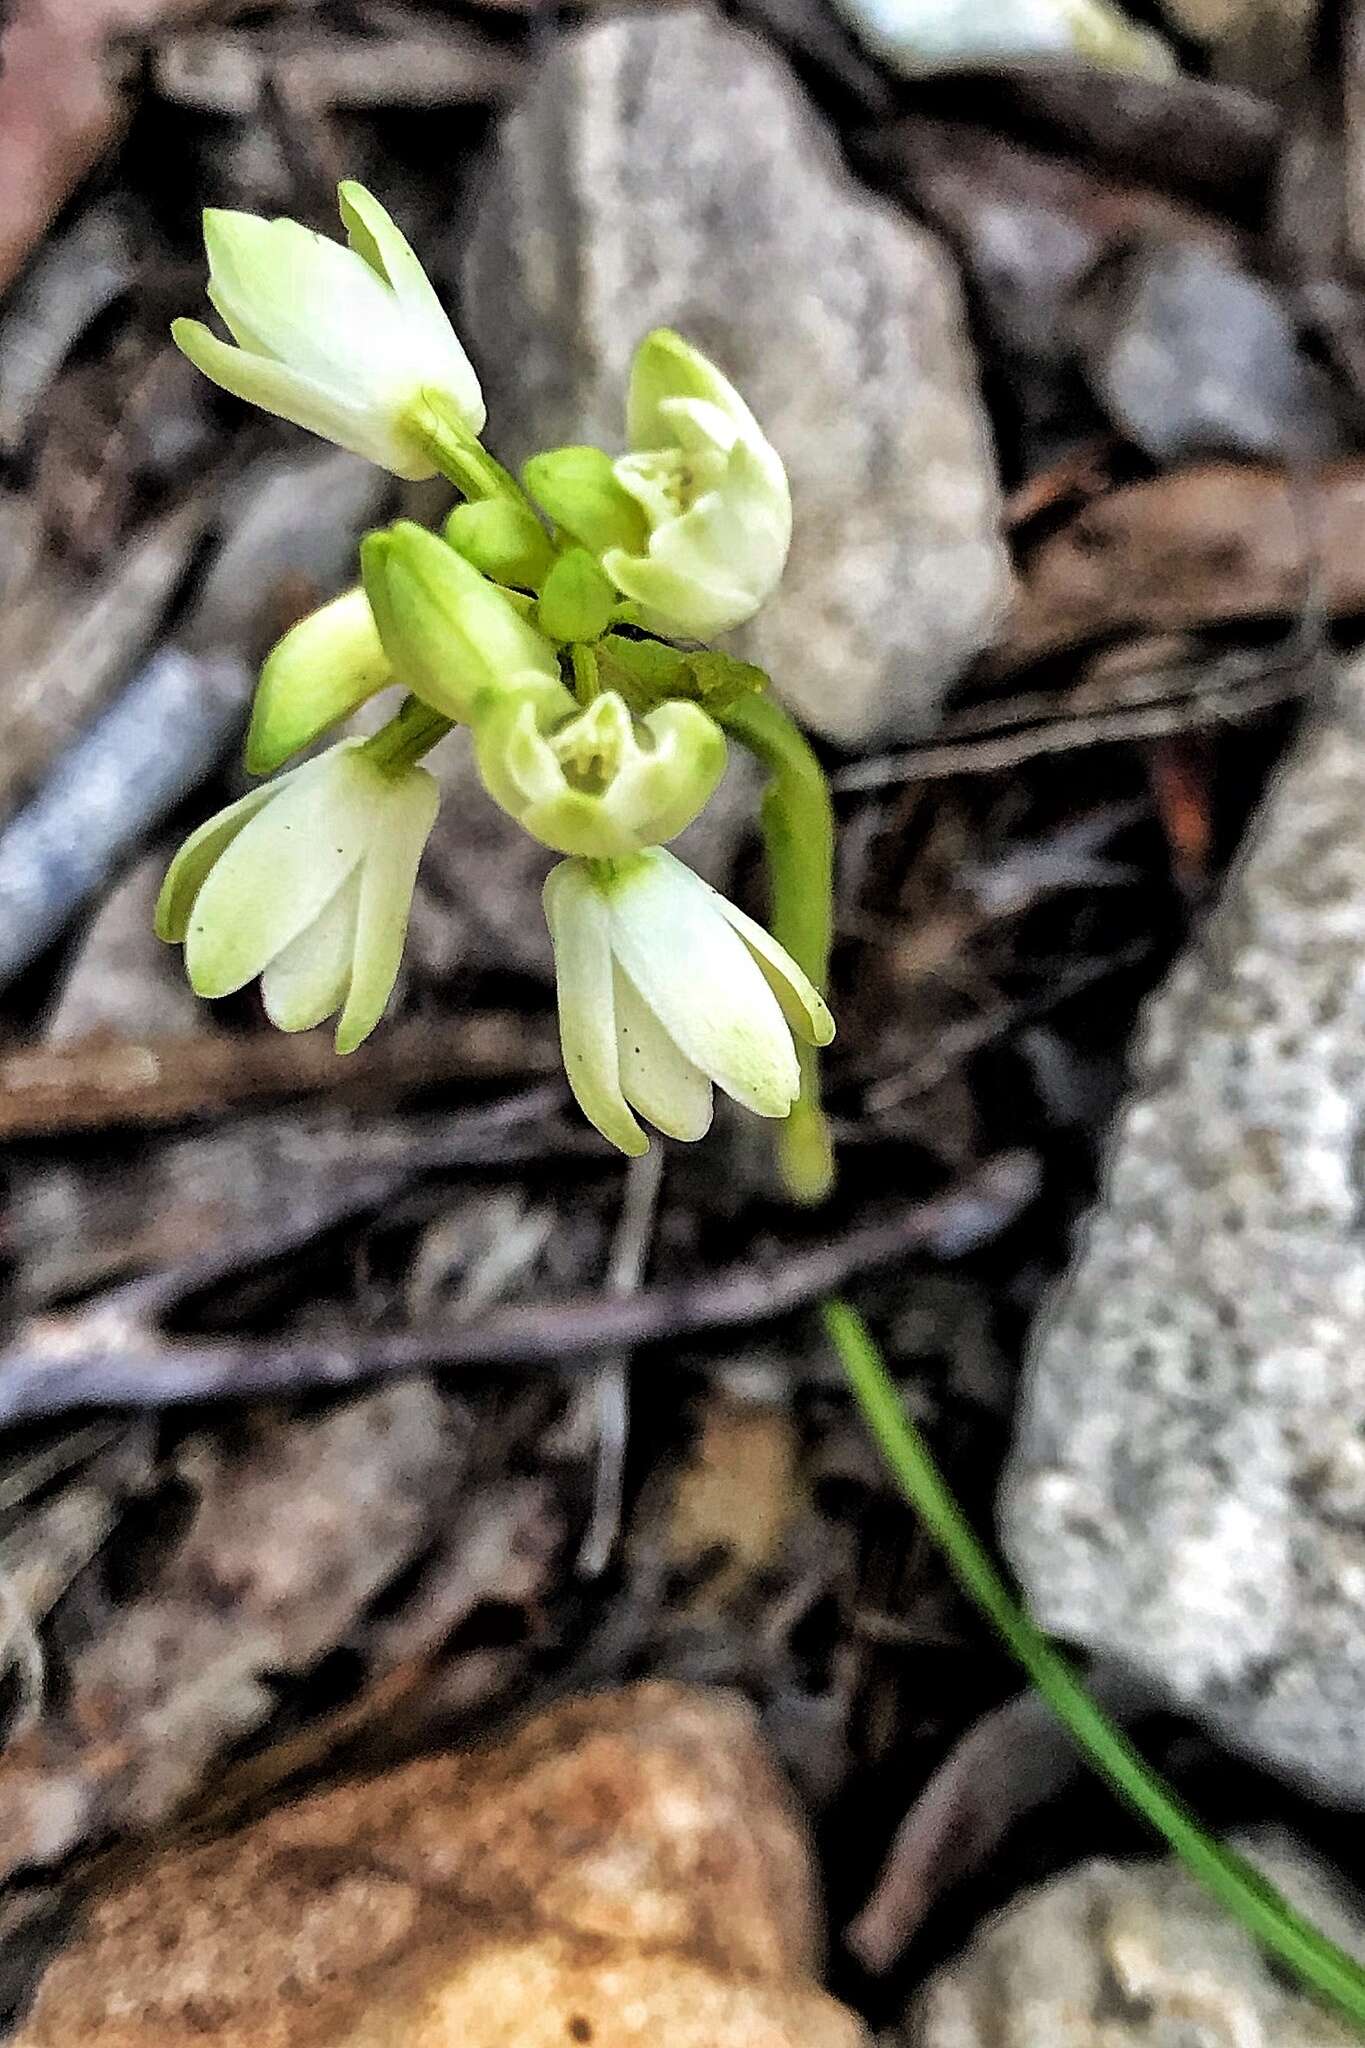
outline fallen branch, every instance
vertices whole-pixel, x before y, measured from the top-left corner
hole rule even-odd
[[[852,1229],[841,1238],[626,1296],[604,1292],[501,1305],[467,1324],[425,1323],[391,1332],[343,1329],[330,1336],[202,1338],[167,1335],[149,1316],[168,1307],[165,1282],[133,1283],[76,1314],[35,1318],[0,1357],[0,1426],[101,1406],[151,1408],[201,1401],[286,1396],[321,1388],[341,1388],[388,1375],[455,1368],[576,1369],[626,1347],[759,1324],[801,1308],[863,1273],[898,1265],[916,1251],[951,1260],[999,1234],[1032,1199],[1038,1186],[1037,1163],[1029,1153],[1002,1154],[936,1199],[907,1205],[890,1219]]]
[[[465,1013],[456,1022],[410,1024],[377,1037],[344,1060],[337,1058],[327,1030],[289,1036],[273,1032],[131,1041],[99,1036],[59,1046],[29,1045],[0,1056],[0,1141],[130,1125],[155,1126],[234,1114],[244,1103],[317,1094],[343,1099],[403,1093],[448,1081],[505,1081],[551,1074],[559,1064],[551,1032],[509,1012]]]

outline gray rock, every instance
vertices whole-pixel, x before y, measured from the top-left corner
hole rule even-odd
[[[938,1974],[915,1999],[903,2039],[908,2048],[1154,2048],[1338,2048],[1358,2039],[1352,2029],[1303,1995],[1271,1967],[1250,1936],[1173,1861],[1122,1865],[1097,1858],[1025,1894],[979,1930],[964,1955]],[[1277,1833],[1238,1845],[1288,1898],[1350,1951],[1365,1958],[1365,1926],[1357,1902],[1347,1903],[1333,1875],[1284,1835]]]
[[[929,724],[945,690],[992,634],[1009,595],[996,478],[955,276],[937,240],[852,182],[830,136],[777,58],[753,38],[696,8],[606,19],[562,37],[521,106],[507,118],[475,215],[462,322],[490,402],[490,445],[515,463],[537,448],[584,440],[621,448],[628,363],[637,340],[655,324],[674,325],[714,357],[745,393],[790,469],[797,531],[781,592],[742,637],[742,651],[771,670],[788,701],[814,728],[849,745],[915,733]]]
[[[1365,1064],[1365,665],[1358,661],[1301,739],[1274,787],[1215,920],[1152,1003],[1136,1060],[1135,1095],[1117,1134],[1106,1190],[1071,1278],[1037,1336],[1002,1504],[1005,1541],[1036,1612],[1047,1628],[1131,1661],[1170,1696],[1286,1774],[1365,1803],[1365,1235],[1361,1235]]]
[[[1325,458],[1343,451],[1348,442],[1330,379],[1306,357],[1289,312],[1271,286],[1242,267],[1231,252],[1211,241],[1181,240],[1149,246],[1124,267],[1120,279],[1103,272],[1078,318],[1093,380],[1111,415],[1148,454],[1164,464],[1195,455],[1223,453],[1285,461]]]

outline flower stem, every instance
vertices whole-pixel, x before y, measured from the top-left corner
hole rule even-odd
[[[493,457],[441,393],[428,388],[404,414],[408,431],[417,439],[440,472],[471,502],[504,498],[534,512],[534,508],[516,478]]]
[[[1025,1613],[971,1529],[938,1470],[926,1442],[904,1410],[902,1400],[860,1315],[844,1302],[832,1299],[823,1306],[824,1323],[864,1418],[905,1496],[944,1551],[963,1589],[988,1618],[1099,1775],[1166,1840],[1187,1869],[1274,1957],[1365,2035],[1365,1968],[1298,1912],[1251,1864],[1207,1835],[1189,1810],[1106,1716],[1071,1669]]]
[[[601,694],[602,688],[597,651],[593,646],[581,641],[572,644],[570,648],[570,659],[574,681],[574,689],[578,702],[586,708]]]
[[[716,714],[720,723],[749,749],[769,773],[759,814],[769,881],[772,932],[822,992],[826,989],[833,924],[833,812],[827,780],[818,759],[797,726],[773,698],[766,694],[747,694]],[[788,1190],[797,1201],[815,1205],[829,1193],[834,1181],[834,1158],[828,1127],[821,1105],[818,1054],[814,1047],[798,1045],[802,1081],[798,1099],[778,1132],[779,1165]]]
[[[455,722],[430,708],[416,696],[407,696],[393,717],[376,733],[365,741],[363,751],[377,767],[396,778],[404,774],[453,729]]]

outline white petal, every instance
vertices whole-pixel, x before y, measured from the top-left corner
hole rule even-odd
[[[426,770],[414,766],[388,794],[360,875],[358,915],[354,946],[354,967],[345,1007],[336,1030],[336,1051],[343,1054],[353,1051],[378,1024],[395,983],[402,956],[419,862],[439,808],[439,785]]]
[[[342,391],[353,388],[376,360],[390,361],[402,341],[392,294],[365,261],[353,251],[289,219],[268,220],[246,213],[207,209],[204,218],[204,238],[210,263],[209,298],[239,342],[252,351],[262,352]]]
[[[630,1157],[647,1152],[649,1142],[632,1115],[621,1090],[607,905],[583,865],[571,860],[558,865],[547,879],[544,895],[545,911],[555,955],[561,1045],[567,1077],[580,1108],[602,1135]]]
[[[794,958],[759,924],[672,856],[668,856],[690,884],[707,895],[712,905],[739,934],[756,957],[792,1029],[809,1042],[818,1046],[829,1044],[835,1035],[834,1020],[825,1000]]]
[[[371,405],[366,408],[317,381],[270,358],[222,342],[202,323],[181,318],[172,324],[172,335],[178,347],[200,371],[226,391],[371,461],[407,480],[422,480],[436,473],[433,463],[401,437],[394,425],[394,408]]]
[[[359,871],[352,874],[317,916],[267,965],[261,981],[262,1002],[272,1023],[283,1032],[309,1030],[334,1013],[345,999],[352,975],[357,914],[360,898]]]
[[[642,853],[608,885],[612,951],[641,996],[685,1056],[741,1104],[764,1116],[786,1116],[799,1090],[799,1068],[791,1033],[778,1003],[753,955],[708,898],[675,872],[681,865],[657,848]]]
[[[227,847],[196,896],[185,943],[186,968],[192,987],[206,998],[226,995],[245,985],[318,916],[365,855],[371,824],[369,776],[351,772],[357,742],[344,743],[298,773]]]
[[[158,938],[178,945],[185,940],[193,904],[204,881],[224,851],[257,812],[279,795],[284,779],[252,791],[205,822],[180,846],[165,876],[155,910],[154,925]]]
[[[712,1085],[708,1078],[682,1053],[618,967],[614,980],[617,1034],[622,1088],[628,1102],[659,1130],[676,1139],[695,1142],[710,1128],[713,1111]]]
[[[473,432],[481,432],[487,416],[477,376],[418,257],[380,202],[355,181],[343,181],[338,190],[342,218],[353,246],[373,266],[378,267],[396,295],[415,355],[422,360],[422,381],[436,387],[452,398]]]

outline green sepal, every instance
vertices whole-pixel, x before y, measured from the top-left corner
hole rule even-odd
[[[713,713],[725,711],[744,697],[766,691],[770,678],[762,668],[714,649],[682,650],[655,639],[635,639],[611,632],[599,644],[598,654],[611,686],[617,688],[638,713],[669,698],[694,701]]]
[[[598,556],[610,548],[620,548],[633,555],[646,552],[650,531],[643,510],[616,478],[612,460],[603,450],[590,446],[570,446],[540,454],[527,460],[521,474],[526,491],[540,504],[555,524]]]
[[[594,642],[606,631],[617,602],[617,592],[592,554],[580,546],[562,555],[547,576],[539,601],[537,619],[541,630],[556,641]]]
[[[539,592],[555,562],[555,551],[546,531],[530,509],[502,497],[458,504],[446,520],[443,537],[452,548],[481,572],[498,583]]]

